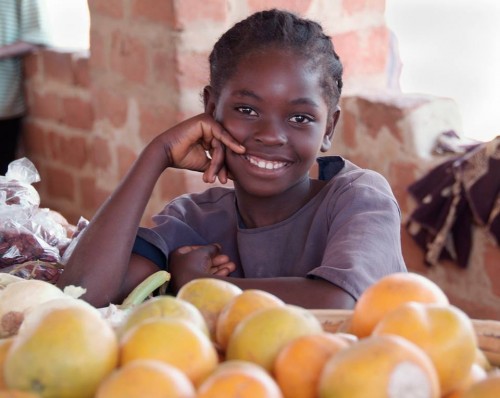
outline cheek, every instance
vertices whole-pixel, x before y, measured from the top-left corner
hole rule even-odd
[[[220,122],[232,137],[236,139],[238,142],[243,143],[247,137],[249,133],[249,127],[247,124],[238,122],[239,121],[229,119],[225,119]]]

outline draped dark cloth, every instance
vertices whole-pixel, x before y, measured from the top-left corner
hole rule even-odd
[[[427,265],[434,265],[445,258],[454,261],[462,268],[468,267],[473,243],[472,239],[473,227],[477,225],[488,230],[497,245],[500,245],[500,135],[491,141],[472,145],[466,149],[464,153],[457,156],[453,156],[434,168],[420,179],[409,186],[408,190],[417,202],[417,207],[410,216],[406,228],[410,234],[424,251]]]

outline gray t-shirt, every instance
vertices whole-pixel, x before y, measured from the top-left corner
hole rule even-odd
[[[213,187],[201,193],[183,195],[173,200],[153,219],[156,225],[152,228],[140,228],[138,233],[139,239],[145,240],[160,250],[167,260],[170,252],[183,245],[220,243],[223,253],[228,255],[238,268],[231,276],[255,278],[297,276],[322,278],[340,287],[357,299],[366,288],[384,275],[406,270],[401,251],[400,232],[401,221],[399,208],[388,183],[381,175],[373,171],[362,169],[338,157],[323,158],[323,165],[333,169],[335,174],[315,197],[289,218],[276,224],[259,228],[245,228],[239,221],[233,188]],[[142,250],[133,250],[141,255]]]

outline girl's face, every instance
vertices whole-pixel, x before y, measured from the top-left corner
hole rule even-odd
[[[313,164],[320,149],[326,151],[329,147],[338,112],[333,116],[329,117],[328,107],[322,95],[318,70],[307,60],[289,51],[275,49],[251,53],[241,61],[232,77],[225,83],[215,104],[214,116],[246,149],[246,154],[240,155],[228,150],[226,154],[226,164],[234,178],[235,186],[252,195],[261,196],[278,195],[296,187],[300,189],[301,183],[308,183],[309,171]]]

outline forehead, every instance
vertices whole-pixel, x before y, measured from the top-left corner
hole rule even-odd
[[[298,97],[309,97],[317,101],[322,101],[322,92],[320,82],[320,73],[319,68],[314,67],[314,64],[303,56],[291,50],[284,50],[273,48],[269,48],[251,52],[240,59],[233,74],[224,84],[223,91],[227,91],[250,90],[264,96],[285,96],[291,99]]]

